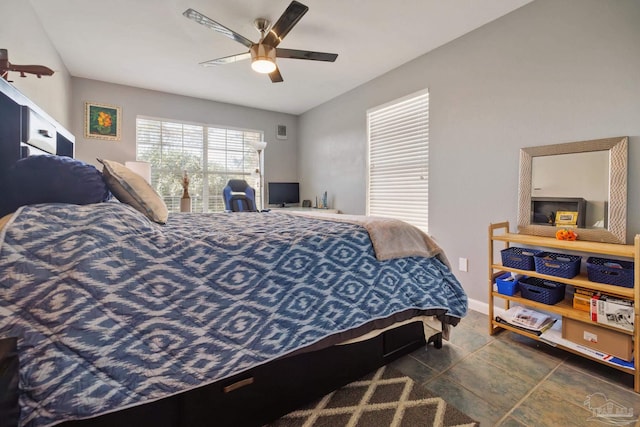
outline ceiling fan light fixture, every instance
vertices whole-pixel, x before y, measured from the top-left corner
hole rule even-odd
[[[272,83],[279,83],[284,81],[276,62],[276,57],[281,58],[333,62],[337,59],[337,54],[294,49],[284,49],[278,47],[283,38],[287,35],[309,9],[309,8],[298,1],[292,0],[287,8],[273,25],[267,18],[258,18],[254,20],[254,25],[260,34],[260,41],[256,43],[219,23],[192,9],[187,9],[183,15],[199,24],[209,28],[247,47],[250,51],[223,57],[200,63],[205,66],[234,63],[251,57],[253,70],[259,73],[268,74]]]
[[[252,61],[252,69],[257,72],[264,74],[268,74],[272,72],[276,69],[276,65],[272,60],[268,59],[257,59]]]
[[[252,63],[251,65],[253,70],[259,73],[267,74],[275,71],[276,67],[275,61],[276,55],[276,49],[270,46],[262,44],[256,44],[251,47],[250,51],[252,59]]]

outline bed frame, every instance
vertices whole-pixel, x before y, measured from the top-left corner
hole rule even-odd
[[[430,342],[437,348],[442,347],[442,334],[438,332],[425,341],[424,323],[417,321],[394,329],[388,330],[373,338],[347,345],[336,345],[323,349],[281,358],[232,377],[160,400],[89,419],[64,422],[60,426],[71,427],[97,427],[126,425],[164,427],[211,425],[220,426],[261,426],[354,380]],[[42,119],[53,127],[55,136],[49,132],[49,137],[55,138],[56,154],[74,157],[74,136],[45,112],[5,81],[0,78],[0,180],[4,181],[4,172],[16,161],[40,150],[29,144],[29,120]],[[14,405],[4,405],[0,410],[0,419],[6,420],[14,418],[17,409],[17,401]],[[5,371],[2,375],[11,377],[17,388],[17,364],[12,364],[13,368]]]
[[[423,322],[414,322],[396,329],[391,330],[369,340],[347,345],[338,345],[320,350],[279,359],[227,379],[161,400],[90,419],[63,423],[63,427],[101,427],[126,425],[166,427],[221,426],[237,427],[246,426],[261,426],[371,372],[397,358],[425,345]]]
[[[110,427],[128,425],[139,427],[192,427],[196,426],[239,427],[255,427],[264,425],[355,380],[400,357],[425,345],[424,325],[420,320],[384,332],[374,338],[346,345],[336,345],[323,349],[281,358],[217,382],[159,400],[92,418],[65,422],[59,425],[65,427]],[[0,340],[0,419],[4,427],[17,427],[19,418],[18,391],[18,358],[15,338]],[[427,340],[437,348],[442,346],[442,335],[439,331]]]

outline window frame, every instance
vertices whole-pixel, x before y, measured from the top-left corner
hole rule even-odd
[[[264,130],[240,128],[236,127],[164,118],[142,115],[136,115],[136,161],[149,161],[148,157],[141,153],[141,144],[161,150],[158,155],[162,158],[166,146],[170,146],[170,142],[164,143],[162,131],[164,125],[180,125],[183,133],[180,142],[183,151],[176,150],[177,156],[184,156],[184,126],[198,127],[202,137],[202,144],[199,148],[199,170],[195,172],[187,170],[193,183],[195,179],[200,181],[201,191],[194,192],[194,185],[190,185],[189,192],[192,199],[192,203],[196,200],[194,212],[220,212],[224,210],[222,199],[215,201],[216,196],[222,198],[222,194],[210,194],[210,188],[216,177],[221,177],[225,185],[229,179],[245,179],[255,189],[256,203],[258,207],[263,196],[259,188],[259,177],[253,172],[257,169],[263,170],[263,164],[257,165],[260,160],[256,152],[250,144],[248,140],[257,139],[264,140]],[[224,153],[225,161],[224,166],[218,170],[210,164],[210,155],[216,148],[212,147],[211,132],[217,130],[224,130],[224,134],[225,150],[218,150]],[[150,138],[146,141],[140,141],[141,120],[155,122],[160,128],[158,143],[153,143]],[[180,194],[159,194],[162,198],[167,200],[170,212],[179,212],[182,191],[180,186]],[[242,163],[242,170],[233,170],[229,168],[229,160],[227,156],[228,152],[241,153]],[[232,138],[228,132],[237,132],[242,133],[241,142],[242,146],[241,150],[228,150],[228,145]],[[170,179],[170,175],[175,175],[177,179],[182,176],[182,170],[167,168],[162,167],[161,173],[165,173],[164,179]],[[152,163],[152,185],[156,190],[159,180],[157,166]],[[250,156],[248,165],[245,156]],[[223,208],[218,210],[217,205]]]
[[[380,216],[397,218],[410,223],[428,233],[429,221],[429,89],[424,89],[367,110],[366,121],[367,152],[366,157],[366,215]],[[386,136],[380,136],[385,121],[391,126],[390,130],[397,129],[398,133]],[[400,121],[394,120],[394,116],[401,117],[403,112],[411,110],[414,105],[417,113]],[[393,165],[388,156],[393,150],[399,164]],[[412,182],[408,180],[407,172],[418,179]],[[402,123],[411,125],[409,131],[401,128]],[[413,201],[414,208],[410,209],[402,208]],[[377,163],[379,169],[387,169],[386,174],[376,168]],[[399,140],[403,137],[407,139],[404,144]],[[391,142],[395,147],[390,146],[389,142],[395,138],[395,142]],[[413,194],[414,190],[419,191],[418,195]],[[408,192],[407,187],[414,188]],[[400,170],[405,176],[400,176]],[[382,162],[385,157],[388,161]],[[399,153],[397,147],[401,148]]]

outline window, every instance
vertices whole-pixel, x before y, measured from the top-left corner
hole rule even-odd
[[[398,218],[416,226],[427,232],[428,228],[428,154],[429,130],[428,91],[424,90],[406,97],[367,111],[368,156],[367,215]]]
[[[258,155],[249,142],[263,140],[263,133],[257,131],[233,129],[143,117],[138,117],[136,121],[136,138],[137,160],[150,162],[152,170],[152,185],[164,200],[170,212],[179,212],[183,189],[181,184],[184,171],[188,173],[190,180],[189,191],[192,201],[192,212],[219,212],[224,210],[222,191],[229,179],[245,179],[256,191],[256,205],[260,207],[259,178],[255,172],[258,167]]]

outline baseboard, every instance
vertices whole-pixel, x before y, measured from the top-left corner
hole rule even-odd
[[[483,314],[488,315],[489,313],[489,307],[488,303],[473,299],[468,299],[468,305],[469,309]],[[494,315],[502,315],[505,311],[503,308],[494,306]]]
[[[488,303],[473,299],[469,298],[468,301],[468,305],[469,309],[483,314],[488,315]]]

